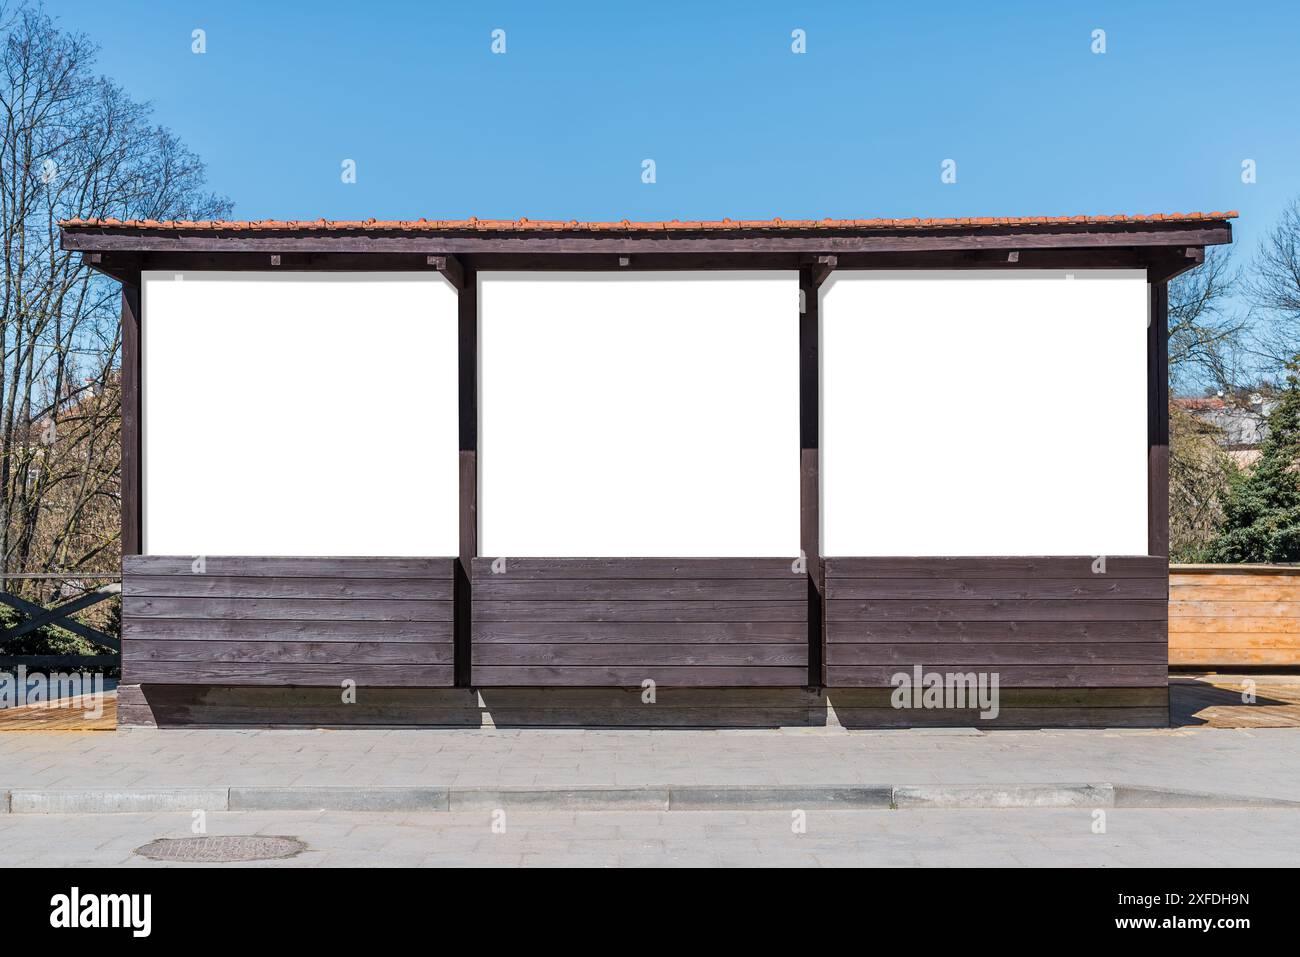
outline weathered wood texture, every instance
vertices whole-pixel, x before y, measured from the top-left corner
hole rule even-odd
[[[453,558],[210,557],[204,558],[135,555],[123,557],[123,683],[341,686],[346,679],[370,687],[444,687],[453,683]]]
[[[978,708],[950,709],[894,708],[891,700],[893,688],[828,688],[826,692],[837,722],[845,728],[970,727],[985,729],[1000,728],[1088,728],[1161,727],[1168,723],[1169,691],[1167,687],[1134,687],[1022,688],[999,688],[997,715],[983,718]]]
[[[886,688],[894,675],[920,665],[926,671],[997,672],[1001,688],[1157,688],[1167,686],[1166,618],[1168,609],[1165,561],[1158,556],[1106,557],[1105,573],[1093,573],[1095,557],[879,558],[826,559],[827,683],[829,687]]]
[[[644,700],[640,687],[512,687],[476,689],[379,688],[359,697],[355,705],[343,705],[333,688],[156,685],[121,685],[118,710],[120,725],[140,727],[299,727],[722,728],[824,727],[879,728],[923,726],[999,728],[1010,727],[1138,727],[1164,724],[1168,708],[1168,688],[1006,689],[1001,695],[999,715],[988,721],[974,711],[895,710],[890,706],[889,689],[727,688],[660,688],[653,703]]]
[[[1169,548],[1169,482],[1168,349],[1168,286],[1166,282],[1152,281],[1149,285],[1148,367],[1147,371],[1148,403],[1148,555],[1168,557]]]
[[[120,380],[122,397],[121,454],[121,538],[123,555],[137,555],[143,548],[142,505],[142,358],[141,293],[139,272],[135,271],[124,277],[121,292],[122,363]]]
[[[820,306],[819,287],[830,273],[824,267],[802,267],[799,273],[799,315],[800,475],[800,498],[801,552],[807,567],[806,593],[808,606],[809,685],[819,687],[825,683],[824,630],[824,575],[822,565],[820,497]]]
[[[470,633],[472,614],[471,564],[477,553],[478,523],[477,508],[478,486],[478,334],[478,284],[477,271],[462,270],[458,292],[457,320],[458,350],[458,553],[454,568],[454,682],[457,687],[468,688],[472,680],[472,647]]]
[[[482,687],[533,686],[595,686],[638,687],[648,679],[663,687],[800,686],[808,684],[808,576],[787,559],[503,559],[493,572],[493,558],[476,558],[473,563],[473,684]]]
[[[419,256],[419,267],[429,269],[429,256],[530,255],[566,255],[737,254],[752,256],[768,253],[811,254],[966,252],[1011,250],[1068,249],[1076,254],[1091,249],[1124,249],[1134,260],[1142,250],[1230,243],[1231,227],[1227,220],[1173,220],[1120,223],[1055,223],[969,227],[825,228],[753,228],[617,230],[583,232],[431,228],[423,233],[405,229],[323,230],[295,227],[280,230],[201,227],[191,230],[65,225],[59,229],[63,249],[87,252],[218,253],[351,253]]]
[[[1175,565],[1170,568],[1169,647],[1171,666],[1217,668],[1251,666],[1288,667],[1300,666],[1300,566]]]

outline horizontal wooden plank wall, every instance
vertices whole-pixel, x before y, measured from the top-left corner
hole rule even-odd
[[[647,678],[664,687],[803,686],[808,680],[808,609],[806,573],[794,570],[794,559],[502,559],[493,572],[493,558],[476,558],[473,563],[472,682],[481,687],[538,686],[600,686],[639,687]]]
[[[198,566],[194,557],[126,555],[123,560],[122,683],[338,686],[348,679],[363,687],[445,687],[453,684],[453,558],[205,557]]]
[[[1170,567],[1170,664],[1174,666],[1211,668],[1263,666],[1268,667],[1300,666],[1300,567],[1268,565],[1175,565]]]
[[[826,559],[826,627],[828,688],[885,688],[896,673],[921,665],[926,671],[998,672],[1001,688],[1154,688],[1167,686],[1167,585],[1165,560],[1160,556],[1106,557],[1105,574],[1093,574],[1094,557],[834,558]]]

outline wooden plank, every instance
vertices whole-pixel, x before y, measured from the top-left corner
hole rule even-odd
[[[140,554],[143,546],[142,505],[142,365],[142,319],[140,279],[138,270],[127,280],[123,281],[120,298],[122,346],[122,360],[120,377],[122,418],[121,427],[121,535],[123,559]]]
[[[1005,252],[958,250],[839,252],[836,268],[903,271],[924,270],[960,270],[969,272],[1050,269],[1148,269],[1149,276],[1169,272],[1174,258],[1163,248],[1130,249],[1122,247],[1060,248],[1046,247],[1016,249],[1020,257],[1012,263]],[[162,271],[190,271],[210,269],[266,272],[267,254],[255,252],[152,252],[105,252],[95,268],[119,281],[137,274],[141,268]],[[639,254],[635,262],[637,270],[658,271],[798,270],[805,256],[787,252],[695,252],[665,251]],[[279,252],[282,270],[325,272],[428,272],[428,255],[415,252]],[[603,252],[554,254],[531,252],[527,253],[485,253],[474,255],[473,266],[478,271],[581,271],[598,273],[620,271],[618,256]],[[1176,247],[1178,263],[1185,246]]]
[[[802,644],[743,644],[731,642],[725,644],[641,643],[596,643],[480,644],[474,652],[477,666],[521,666],[556,665],[640,667],[665,666],[712,668],[724,666],[807,666],[807,647]]]
[[[851,643],[837,642],[828,646],[828,665],[863,665],[884,664],[908,666],[942,660],[945,664],[978,667],[994,667],[1005,664],[1019,665],[1036,664],[1122,664],[1133,663],[1165,665],[1169,652],[1163,642],[1130,643],[1114,642],[1097,642],[1070,644],[1052,642],[991,644],[907,643]]]
[[[1165,684],[1169,676],[1165,665],[1144,665],[1037,664],[1033,665],[1001,665],[996,667],[1001,687],[1151,687]],[[869,666],[834,666],[828,668],[829,686],[889,687],[892,677],[904,669],[896,665],[873,665]],[[969,666],[953,665],[936,661],[923,663],[926,672],[969,671]]]
[[[1000,704],[1005,708],[1063,709],[1096,708],[1166,707],[1169,699],[1169,687],[1093,687],[1051,688],[1035,687],[999,688]],[[837,713],[842,709],[892,708],[893,687],[830,688],[826,694]]]
[[[1036,728],[1167,728],[1169,713],[1167,705],[1141,708],[1098,708],[1090,705],[1077,709],[1055,708],[1029,709],[1001,707],[995,719],[981,719],[977,710],[939,709],[836,709],[836,716],[846,729],[876,729],[922,727],[948,728],[953,727],[967,727],[983,729]]]
[[[304,663],[330,663],[348,666],[355,664],[453,664],[453,645],[449,642],[390,642],[294,641],[290,642],[248,641],[137,640],[132,644],[130,656],[132,664],[148,661],[200,662],[214,665],[219,662],[281,662],[293,665]]]
[[[870,231],[823,229],[779,232],[771,229],[733,229],[672,232],[653,230],[641,236],[630,230],[585,234],[576,233],[473,230],[420,235],[409,231],[310,232],[305,230],[242,232],[155,230],[108,231],[61,228],[61,240],[66,250],[111,252],[158,252],[373,253],[431,255],[533,254],[594,254],[639,256],[662,253],[757,253],[822,254],[1035,249],[1058,248],[1205,246],[1231,241],[1230,225],[1223,221],[1169,222],[1160,223],[1090,224],[980,227],[976,229],[938,228],[874,229]]]
[[[1171,665],[1188,666],[1195,665],[1208,667],[1249,666],[1278,666],[1293,667],[1300,664],[1300,647],[1271,647],[1267,648],[1247,647],[1235,643],[1226,647],[1216,647],[1199,644],[1194,647],[1169,647],[1169,661]]]
[[[454,558],[448,557],[414,558],[404,557],[203,556],[202,574],[224,577],[271,577],[417,579],[450,579],[453,573]],[[134,555],[123,558],[123,578],[138,575],[157,576],[162,575],[195,576],[196,556]]]
[[[655,622],[768,621],[806,622],[807,606],[804,601],[757,601],[735,602],[691,601],[575,601],[561,602],[539,601],[475,601],[474,618],[475,622],[512,621],[596,622]]]
[[[1265,617],[1255,617],[1233,616],[1229,618],[1205,616],[1171,616],[1169,620],[1171,629],[1186,633],[1195,632],[1246,634],[1270,633],[1289,629],[1292,619],[1281,619]]]
[[[444,601],[372,600],[203,598],[199,599],[173,598],[147,598],[126,596],[123,600],[123,618],[260,619],[391,621],[448,621],[452,619],[452,603]]]
[[[1215,648],[1253,650],[1275,649],[1280,650],[1289,650],[1296,663],[1300,665],[1300,631],[1283,632],[1245,633],[1228,630],[1216,633],[1207,631],[1191,632],[1179,632],[1171,630],[1169,636],[1169,649],[1190,650],[1200,648]]]
[[[578,643],[633,643],[637,642],[703,644],[735,642],[748,643],[807,644],[807,627],[801,622],[691,622],[669,623],[643,622],[486,622],[474,622],[472,631],[474,643]]]
[[[1180,618],[1214,619],[1219,618],[1254,618],[1289,619],[1300,618],[1300,601],[1200,601],[1170,600],[1169,605],[1169,615],[1171,619]]]
[[[1229,602],[1277,601],[1290,602],[1300,601],[1300,580],[1275,579],[1238,584],[1188,583],[1170,582],[1170,600],[1224,601]]]
[[[135,641],[153,639],[175,641],[256,641],[279,642],[294,641],[317,642],[452,642],[453,631],[450,619],[442,621],[299,620],[138,618],[130,617],[123,619],[123,638],[129,656]]]
[[[321,663],[197,662],[126,661],[123,665],[122,683],[127,684],[240,684],[286,686],[341,686],[343,681],[355,681],[359,687],[430,687],[451,686],[453,678],[452,665],[369,664],[364,662],[340,664]]]
[[[755,600],[801,600],[806,598],[806,576],[790,574],[780,579],[635,579],[516,581],[507,575],[481,577],[474,582],[474,598],[480,601],[555,601],[628,600],[651,601],[680,600],[733,601],[740,602]]]
[[[0,669],[12,670],[21,666],[30,670],[41,669],[64,669],[95,670],[112,669],[118,667],[118,656],[113,654],[95,655],[70,655],[0,655]]]
[[[119,685],[119,712],[121,726],[162,727],[477,727],[482,725],[482,710],[469,692],[448,687],[426,688],[370,688],[353,703],[344,704],[336,687],[231,686],[224,684],[190,685]]]
[[[785,579],[801,576],[792,568],[797,556],[772,558],[526,558],[500,557],[502,571],[496,577],[517,581],[598,580],[617,579]],[[482,557],[473,559],[473,577],[476,587],[482,579],[493,575],[492,564],[499,559],[492,557]]]
[[[1191,575],[1170,573],[1170,588],[1190,589],[1209,586],[1248,589],[1256,587],[1270,587],[1300,589],[1300,576],[1281,574],[1272,574],[1256,573],[1248,575],[1237,575],[1229,573],[1219,574],[1204,573]]]
[[[1135,642],[1164,641],[1167,626],[1163,620],[1151,619],[1134,621],[924,621],[919,622],[833,621],[827,624],[827,643],[844,642],[849,643],[878,641],[888,643],[916,642],[961,643],[1049,642]]]
[[[1300,564],[1244,564],[1171,564],[1170,569],[1171,578],[1182,578],[1193,581],[1209,576],[1225,576],[1233,580],[1258,576],[1283,578],[1300,576]]]
[[[501,666],[481,665],[475,668],[475,682],[477,686],[488,687],[566,686],[573,687],[640,687],[643,681],[651,680],[665,687],[781,686],[803,686],[807,679],[807,667],[754,667],[586,666]]]
[[[785,687],[749,688],[738,686],[722,688],[701,687],[660,689],[653,706],[642,702],[641,687],[597,686],[566,688],[552,686],[543,688],[513,687],[508,690],[496,690],[482,700],[484,705],[493,710],[500,708],[540,710],[561,709],[620,710],[638,710],[648,707],[667,710],[750,709],[815,708],[825,703],[821,694],[802,687]]]
[[[1025,600],[887,600],[829,600],[826,614],[828,622],[892,621],[1109,621],[1164,620],[1168,611],[1164,601],[1101,599]]]
[[[453,584],[451,578],[429,579],[381,578],[229,577],[204,574],[184,576],[168,575],[130,575],[123,581],[123,594],[128,596],[167,597],[290,598],[311,599],[342,598],[361,599],[417,599],[452,601]]]
[[[874,578],[1007,579],[1026,580],[1041,579],[1148,578],[1166,579],[1168,572],[1167,560],[1158,556],[1105,556],[1105,575],[1091,571],[1098,556],[1057,556],[989,557],[941,556],[937,557],[827,557],[825,561],[827,578]]]
[[[1087,579],[1037,579],[1025,580],[1003,579],[921,578],[915,579],[893,578],[858,579],[835,577],[828,579],[826,590],[828,600],[847,599],[1053,599],[1086,598],[1160,599],[1166,598],[1165,581],[1157,578],[1116,578],[1098,575]]]
[[[44,703],[0,709],[0,732],[35,731],[114,731],[117,725],[117,691],[105,691],[97,702],[84,696],[60,699],[58,706],[52,707]],[[96,716],[89,716],[96,711],[101,712]]]

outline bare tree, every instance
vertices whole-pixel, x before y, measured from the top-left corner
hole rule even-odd
[[[1284,210],[1279,220],[1260,245],[1247,286],[1247,292],[1260,317],[1254,338],[1255,352],[1275,379],[1280,381],[1287,367],[1300,352],[1300,199],[1296,199]]]
[[[1231,298],[1240,284],[1240,273],[1233,265],[1230,251],[1225,247],[1209,247],[1202,265],[1175,278],[1169,285],[1168,315],[1169,327],[1169,367],[1171,391],[1188,389],[1194,386],[1212,386],[1227,391],[1239,379],[1242,342],[1248,323],[1248,317],[1237,314],[1231,307]]]
[[[1174,279],[1169,285],[1169,372],[1171,397],[1180,391],[1185,393],[1207,387],[1226,396],[1230,404],[1236,394],[1248,318],[1239,314],[1230,304],[1241,279],[1226,248],[1210,247],[1202,265]],[[1172,561],[1191,562],[1203,560],[1209,545],[1216,539],[1224,518],[1224,503],[1235,468],[1232,461],[1219,445],[1223,431],[1186,410],[1170,398],[1169,497],[1170,555]]]
[[[1225,518],[1225,505],[1236,469],[1232,460],[1219,446],[1220,430],[1176,405],[1170,407],[1169,488],[1169,556],[1173,562],[1205,562],[1209,548],[1217,540]]]
[[[116,566],[121,547],[118,521],[120,435],[118,285],[84,266],[79,256],[58,248],[58,220],[95,217],[185,219],[227,216],[230,202],[206,190],[204,165],[168,131],[152,123],[150,107],[132,100],[114,82],[93,73],[96,48],[84,35],[62,31],[39,7],[24,5],[0,16],[0,237],[4,259],[0,311],[3,352],[0,363],[0,573],[30,570],[108,570]]]

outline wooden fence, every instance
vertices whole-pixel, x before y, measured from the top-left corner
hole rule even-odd
[[[32,669],[72,668],[79,669],[118,668],[121,660],[121,645],[119,637],[107,634],[71,617],[75,612],[82,611],[121,592],[121,575],[114,573],[11,573],[0,576],[0,603],[15,610],[27,620],[0,631],[0,668],[8,669],[23,666]],[[11,641],[50,625],[65,629],[109,651],[86,655],[20,655],[10,653],[8,647]],[[82,584],[83,594],[68,600],[55,599],[56,607],[46,608],[4,590],[9,581],[42,580],[62,583],[103,581],[109,583],[97,588]]]
[[[1222,668],[1300,666],[1300,566],[1260,565],[1170,565],[1169,662],[1172,667]]]

